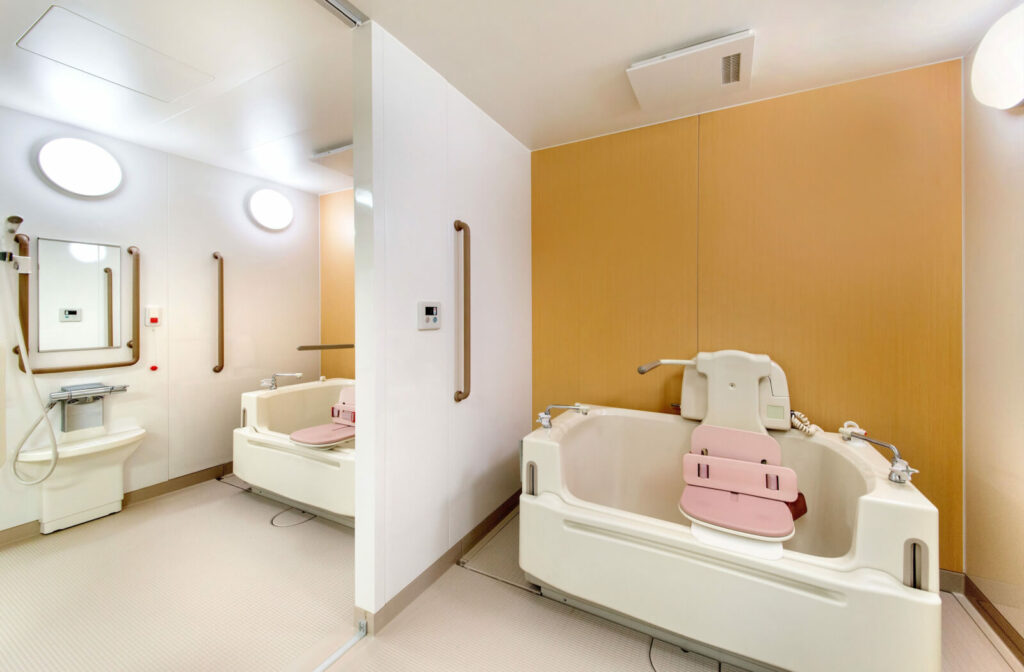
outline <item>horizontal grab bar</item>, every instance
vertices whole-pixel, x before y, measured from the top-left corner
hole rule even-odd
[[[297,347],[297,351],[324,350],[347,349],[353,349],[355,344],[326,344],[324,345],[301,345]]]

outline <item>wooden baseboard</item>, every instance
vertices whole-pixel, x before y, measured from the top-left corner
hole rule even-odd
[[[960,572],[956,572],[949,570],[940,569],[940,590],[946,592],[963,594],[965,590],[965,575]]]
[[[969,577],[965,575],[965,589],[964,594],[990,625],[1010,651],[1015,655],[1020,662],[1024,665],[1024,638],[1000,612],[996,606],[992,603]]]
[[[146,487],[125,493],[122,504],[125,508],[140,502],[209,480],[221,477],[232,473],[232,461],[220,465],[178,477]]]
[[[223,464],[179,477],[129,492],[125,493],[122,502],[123,509],[130,506],[149,499],[232,473],[232,461]],[[32,538],[41,534],[39,521],[33,521],[0,531],[0,547]]]
[[[511,512],[518,504],[521,491],[517,491],[454,545],[429,567],[377,611],[372,613],[356,608],[355,621],[366,620],[368,634],[379,632],[452,566],[456,565],[459,559],[481,540]]]
[[[40,534],[40,526],[38,521],[32,521],[8,529],[0,530],[0,547],[6,546],[12,544],[31,538]]]

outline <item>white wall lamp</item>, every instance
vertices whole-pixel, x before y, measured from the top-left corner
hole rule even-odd
[[[984,105],[999,109],[1009,109],[1019,105],[1024,98],[1024,3],[1002,16],[987,32],[976,50],[971,72],[971,86],[974,97]]]
[[[120,185],[123,177],[121,166],[113,155],[105,149],[96,144],[86,140],[75,138],[57,138],[44,144],[39,151],[37,158],[40,169],[45,177],[58,188],[75,195],[89,197],[100,197],[112,194]]]
[[[250,196],[248,204],[249,212],[254,221],[265,228],[276,231],[285,229],[292,223],[294,214],[293,207],[287,197],[275,190],[265,188],[255,192]]]

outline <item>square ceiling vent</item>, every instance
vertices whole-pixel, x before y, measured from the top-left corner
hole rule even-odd
[[[51,6],[17,43],[20,48],[147,96],[170,103],[185,94],[213,80],[212,76],[59,6]]]
[[[653,110],[680,107],[687,104],[712,99],[725,93],[749,88],[754,39],[753,31],[747,30],[635,63],[625,70],[641,108]]]

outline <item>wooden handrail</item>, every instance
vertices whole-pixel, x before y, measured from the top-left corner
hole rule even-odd
[[[463,307],[462,311],[463,329],[463,389],[455,392],[454,399],[456,403],[469,398],[471,391],[471,322],[470,269],[471,233],[469,225],[457,219],[454,223],[455,232],[463,232]]]
[[[105,275],[106,287],[106,299],[107,327],[106,331],[107,335],[107,347],[113,347],[113,271],[109,266],[103,269]]]
[[[326,344],[324,345],[301,345],[297,347],[298,351],[327,350],[346,349],[353,349],[355,344]]]
[[[219,251],[215,251],[212,258],[218,261],[218,363],[211,369],[215,373],[220,373],[224,368],[225,356],[224,333],[224,257]]]
[[[132,276],[133,280],[132,297],[132,339],[126,344],[132,351],[132,358],[126,361],[86,365],[33,369],[34,374],[64,373],[112,368],[128,367],[138,363],[141,357],[140,264],[140,250],[132,245],[127,251],[132,257]],[[30,349],[29,314],[29,296],[28,275],[20,275],[19,280],[19,318],[26,347]],[[29,256],[29,236],[19,233],[15,238],[19,245],[19,255]],[[26,371],[24,359],[19,346],[15,346],[12,351],[19,356],[19,367],[22,372]]]

